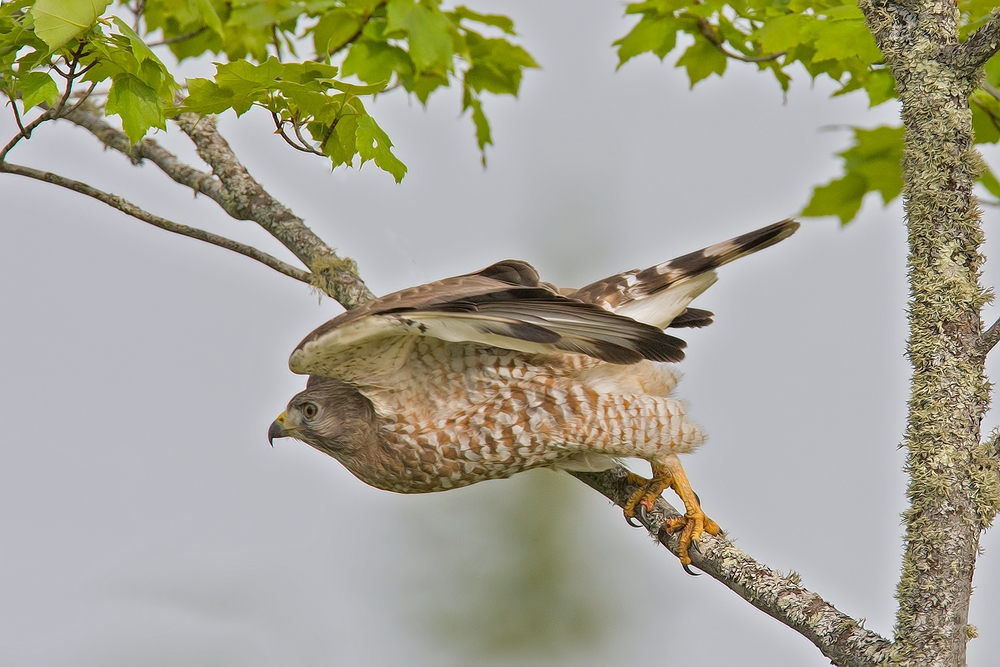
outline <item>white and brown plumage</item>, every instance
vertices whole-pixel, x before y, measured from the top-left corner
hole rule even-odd
[[[446,490],[543,466],[589,470],[609,469],[621,456],[648,459],[654,474],[630,500],[625,511],[630,517],[641,502],[648,510],[664,488],[674,488],[685,504],[686,518],[675,523],[681,534],[681,561],[688,564],[687,548],[705,531],[716,534],[720,527],[705,516],[676,455],[692,451],[705,440],[701,428],[687,419],[682,403],[670,395],[677,381],[671,363],[682,360],[685,342],[663,332],[666,327],[700,327],[711,323],[712,313],[687,306],[716,280],[717,267],[785,239],[799,227],[797,222],[786,220],[647,269],[624,272],[576,290],[558,289],[540,281],[533,267],[518,260],[505,260],[480,271],[396,292],[342,314],[308,335],[290,356],[290,370],[310,376],[306,389],[294,397],[269,430],[269,438],[293,436],[336,458],[358,478],[375,487],[406,494]]]

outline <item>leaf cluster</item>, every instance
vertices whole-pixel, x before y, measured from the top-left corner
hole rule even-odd
[[[728,2],[721,0],[651,0],[627,5],[626,14],[639,14],[640,20],[627,35],[617,41],[620,66],[640,53],[651,52],[662,59],[676,48],[679,35],[687,35],[691,43],[677,61],[677,67],[685,68],[692,86],[713,74],[723,75],[730,59],[754,63],[760,70],[771,72],[783,90],[787,90],[791,80],[790,67],[798,62],[813,78],[825,75],[839,84],[838,95],[861,89],[866,91],[873,106],[893,98],[893,83],[857,3],[834,0],[759,0]]]
[[[813,80],[824,75],[837,85],[835,96],[864,90],[871,107],[895,98],[894,81],[855,2],[844,0],[654,0],[628,4],[625,14],[639,16],[639,20],[625,36],[616,41],[620,67],[639,54],[652,53],[662,60],[681,45],[685,47],[675,65],[686,70],[691,86],[713,75],[723,76],[730,60],[746,62],[773,76],[784,92],[788,90],[794,73],[804,70]],[[855,218],[867,193],[878,192],[886,205],[900,195],[902,184],[900,165],[904,136],[902,127],[882,127],[871,130],[853,128],[853,145],[839,155],[844,159],[844,175],[816,189],[801,215],[812,216],[837,215],[845,225]],[[977,143],[996,143],[1000,138],[1000,90],[988,83],[970,99]],[[996,2],[992,0],[963,0],[959,3],[962,39],[986,22]],[[1000,199],[1000,184],[988,167],[979,181]],[[987,64],[987,81],[1000,83],[1000,57],[995,57]]]
[[[462,6],[446,12],[437,0],[196,0],[147,0],[130,9],[135,19],[132,25],[110,12],[108,0],[13,0],[0,6],[0,88],[14,102],[15,112],[25,113],[40,104],[56,105],[61,95],[54,73],[67,80],[61,91],[68,97],[74,80],[88,82],[96,95],[105,96],[104,111],[119,117],[130,142],[137,142],[152,128],[166,129],[165,121],[180,112],[221,113],[231,108],[238,116],[257,105],[271,114],[278,131],[294,148],[329,158],[333,167],[360,165],[370,161],[400,181],[407,169],[392,151],[392,142],[369,113],[365,104],[380,94],[400,86],[426,104],[432,92],[455,83],[462,87],[462,110],[470,112],[484,165],[486,146],[492,142],[490,125],[483,108],[482,93],[517,96],[525,70],[539,66],[525,50],[508,39],[515,35],[513,22],[508,17],[479,13]],[[154,51],[155,47],[167,47],[178,61],[209,54],[226,56],[212,78],[190,79],[180,85]]]

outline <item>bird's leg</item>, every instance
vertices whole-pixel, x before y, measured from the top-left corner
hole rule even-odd
[[[629,472],[628,482],[640,487],[629,499],[624,508],[626,519],[634,517],[636,509],[640,504],[648,511],[652,510],[655,501],[666,487],[673,489],[681,499],[685,507],[685,516],[668,519],[662,527],[670,533],[682,530],[678,547],[681,563],[686,566],[692,563],[688,551],[692,542],[697,542],[704,532],[714,535],[721,533],[719,525],[704,514],[697,496],[690,485],[679,460],[676,455],[670,455],[652,464],[652,479],[648,480]]]

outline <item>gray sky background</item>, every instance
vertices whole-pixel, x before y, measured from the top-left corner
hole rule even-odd
[[[571,479],[543,471],[432,496],[397,496],[365,487],[333,460],[289,439],[267,447],[266,427],[304,382],[286,369],[287,354],[305,333],[340,311],[334,302],[243,257],[145,226],[82,197],[10,175],[0,180],[0,255],[0,424],[0,663],[7,665],[190,665],[737,664],[799,667],[830,664],[813,646],[707,577],[692,578],[603,500]],[[785,103],[776,82],[747,65],[689,90],[685,73],[645,55],[618,71],[611,43],[631,26],[620,3],[550,1],[475,4],[514,17],[523,42],[544,68],[526,76],[519,101],[487,99],[496,144],[483,171],[456,90],[434,96],[427,111],[398,92],[383,97],[373,111],[411,171],[400,187],[372,166],[330,174],[324,162],[287,149],[261,114],[222,117],[221,129],[259,181],[358,265],[376,294],[475,269],[509,256],[529,260],[551,281],[569,286],[667,259],[796,213],[814,186],[836,176],[849,135],[824,126],[895,122],[893,103],[868,112],[861,95],[830,99],[831,85],[799,74]],[[874,198],[846,230],[831,219],[808,220],[790,241],[721,270],[721,281],[696,303],[717,313],[715,325],[691,334],[679,392],[711,438],[685,465],[705,508],[748,553],[774,568],[799,571],[805,585],[882,634],[892,632],[905,484],[900,443],[907,399],[905,241],[899,203],[884,209]],[[291,257],[250,223],[230,221],[207,199],[195,199],[149,166],[137,169],[73,127],[45,126],[10,159],[75,177],[129,198],[160,215],[253,242],[282,257]],[[1000,652],[1000,553],[995,535],[986,534],[971,615],[982,636],[970,644],[970,664],[986,664]],[[550,609],[563,615],[554,640],[511,653],[497,650],[478,621],[510,625],[547,618]],[[156,137],[194,163],[194,152],[174,131]],[[0,115],[1,137],[15,133],[11,119]],[[991,234],[998,215],[988,208],[984,221]],[[995,284],[1000,272],[990,264],[985,282]]]

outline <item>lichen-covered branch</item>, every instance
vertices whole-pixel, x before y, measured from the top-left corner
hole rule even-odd
[[[220,204],[234,218],[254,221],[259,224],[301,260],[313,272],[313,285],[334,298],[348,309],[375,297],[360,278],[354,261],[339,256],[327,245],[297,216],[287,207],[268,193],[249,173],[217,130],[215,118],[183,112],[175,119],[178,125],[192,140],[200,157],[212,167],[214,175],[222,183],[224,191]]]
[[[984,517],[991,515],[995,495],[983,486],[983,471],[992,467],[980,442],[980,424],[990,400],[980,349],[981,310],[989,294],[979,286],[982,236],[979,207],[972,190],[983,163],[974,146],[969,97],[982,80],[978,65],[996,50],[996,16],[982,33],[957,49],[959,10],[953,2],[862,0],[859,5],[896,81],[906,133],[902,165],[909,248],[908,262],[910,335],[907,350],[913,369],[906,435],[909,508],[904,515],[906,531],[902,573],[897,590],[898,608],[896,634],[900,662],[929,667],[954,667],[966,664],[966,643],[972,634],[968,619],[973,574]]]
[[[976,342],[976,346],[978,353],[985,357],[1000,341],[1000,318],[985,331],[980,335]]]
[[[132,217],[165,230],[212,244],[244,255],[264,264],[281,273],[306,283],[312,283],[312,277],[308,272],[289,265],[274,257],[255,248],[203,230],[167,220],[146,211],[119,196],[99,190],[87,184],[52,173],[42,171],[8,162],[0,162],[0,172],[19,175],[55,185],[93,198]]]
[[[946,60],[958,74],[965,76],[971,76],[978,70],[994,55],[1000,50],[1000,8],[994,8],[987,23],[971,35],[964,43],[946,46],[943,50]]]
[[[690,551],[693,565],[722,583],[754,606],[803,635],[838,667],[874,667],[887,664],[893,660],[894,650],[892,642],[871,631],[862,628],[858,622],[798,583],[796,575],[784,575],[761,564],[736,547],[724,537],[704,534],[697,547]],[[601,473],[571,473],[622,508],[636,487],[628,484],[626,470],[619,468]],[[661,527],[666,520],[681,515],[661,497],[645,520],[645,526],[658,541],[677,556],[679,540]]]
[[[147,159],[156,165],[172,180],[208,197],[221,204],[225,198],[222,183],[211,174],[197,169],[183,162],[149,136],[131,146],[125,133],[108,123],[96,109],[89,105],[85,105],[64,115],[65,119],[87,130],[106,146],[127,156],[136,165]]]

